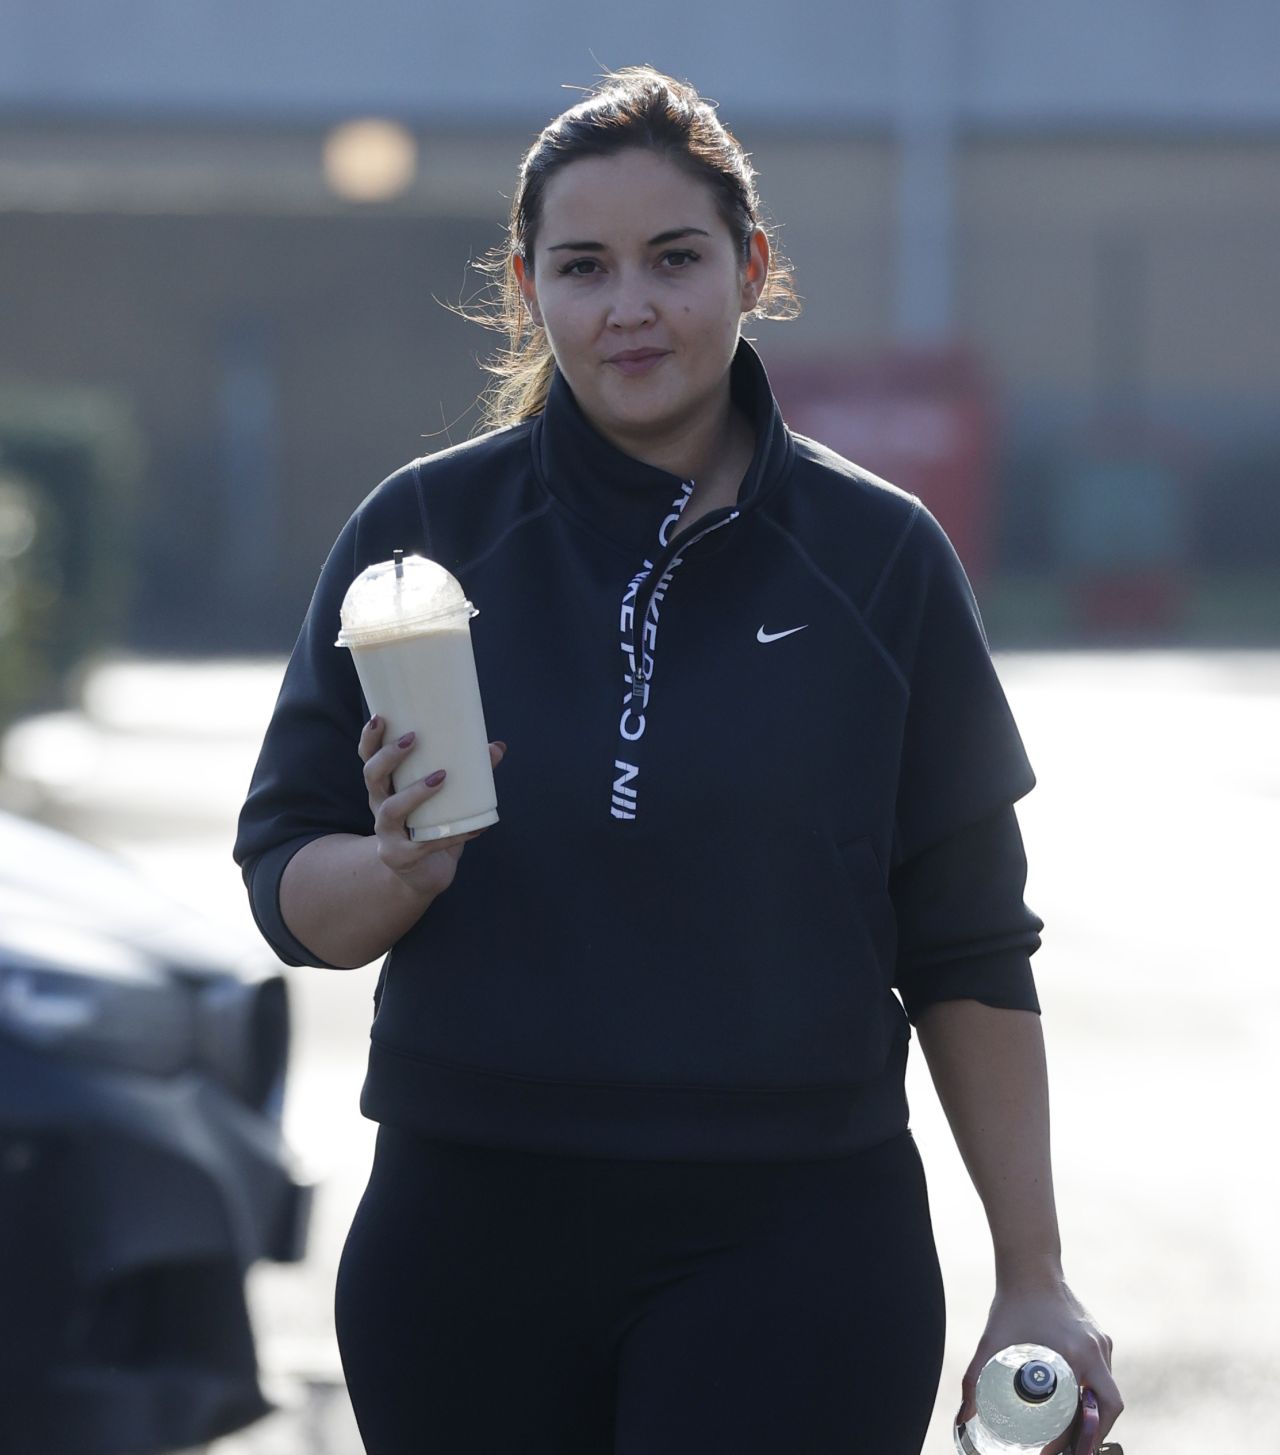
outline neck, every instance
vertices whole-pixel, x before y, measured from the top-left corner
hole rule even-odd
[[[615,431],[602,431],[612,444],[635,459],[687,481],[695,481],[697,499],[712,504],[730,504],[736,499],[738,489],[750,463],[754,447],[754,434],[748,419],[731,403],[727,387],[722,404],[713,417],[689,421],[659,438],[649,435],[634,437]]]

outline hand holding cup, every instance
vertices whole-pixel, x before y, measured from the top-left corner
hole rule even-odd
[[[385,867],[400,876],[415,893],[433,898],[451,885],[464,845],[484,831],[483,827],[456,835],[423,840],[410,839],[407,827],[408,816],[438,794],[447,780],[447,768],[438,768],[423,778],[415,778],[400,790],[394,786],[394,776],[415,748],[416,736],[411,730],[394,742],[386,743],[386,723],[376,714],[362,729],[358,749],[374,822],[379,858]],[[499,742],[488,743],[489,766],[496,768],[506,753],[506,744]]]

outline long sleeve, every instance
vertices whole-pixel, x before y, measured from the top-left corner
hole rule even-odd
[[[947,999],[974,999],[995,1007],[1040,1011],[1029,958],[1039,946],[1043,923],[1024,903],[1026,861],[1015,811],[1010,805],[899,865],[890,878],[890,892],[899,926],[895,982],[909,1017],[914,1023],[929,1004]]]
[[[895,981],[911,1019],[936,1000],[973,998],[994,1006],[1039,1010],[1028,958],[1038,946],[1042,921],[1023,903],[1027,862],[1013,804],[1030,790],[1035,780],[994,666],[972,590],[952,546],[932,516],[921,507],[915,514],[878,605],[878,626],[904,677],[909,693],[898,778],[895,838],[889,885],[897,920],[898,944]]]
[[[357,522],[354,516],[330,552],[286,671],[241,815],[233,854],[243,873],[257,926],[277,955],[288,964],[326,965],[291,934],[279,911],[279,885],[288,862],[304,844],[329,833],[369,834],[374,830],[356,747],[365,713],[363,699],[349,651],[335,645],[342,597],[358,569],[355,563]]]

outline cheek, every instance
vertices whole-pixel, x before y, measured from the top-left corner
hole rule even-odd
[[[566,300],[562,297],[549,299],[543,311],[544,326],[549,334],[567,340],[582,336],[589,325],[586,313],[576,300]]]
[[[543,309],[540,312],[541,325],[547,340],[555,347],[567,332],[562,316],[556,309]]]
[[[544,315],[544,335],[559,365],[566,374],[578,372],[578,366],[591,347],[591,338],[581,319],[557,309],[548,316]]]

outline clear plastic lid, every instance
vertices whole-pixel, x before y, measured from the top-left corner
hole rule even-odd
[[[374,645],[437,629],[451,617],[463,624],[478,614],[456,579],[440,564],[418,555],[405,556],[398,550],[392,559],[369,566],[350,584],[340,609],[341,627],[336,645],[346,647]]]

